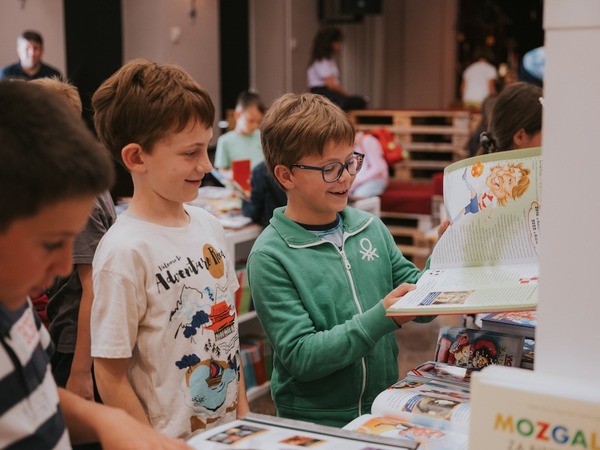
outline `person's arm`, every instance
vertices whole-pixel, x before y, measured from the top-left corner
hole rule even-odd
[[[150,427],[139,422],[120,409],[88,401],[60,387],[58,392],[62,409],[72,443],[101,442],[103,450],[131,450],[160,449],[164,450],[191,449],[184,441],[162,435]]]
[[[240,357],[240,380],[238,388],[238,399],[237,418],[242,419],[246,414],[250,412],[250,408],[246,393],[245,379],[244,374],[243,368]]]
[[[91,370],[92,364],[91,350],[90,327],[91,309],[93,298],[92,264],[78,264],[76,267],[82,288],[82,293],[80,304],[77,326],[77,334],[75,351],[70,373],[66,386],[66,389],[80,396],[89,400],[94,400],[93,383]]]
[[[120,408],[124,410],[139,421],[147,425],[151,424],[143,408],[128,379],[128,367],[130,362],[130,358],[109,359],[110,358],[94,358],[94,371],[98,390],[104,404]]]
[[[342,95],[347,96],[349,95],[345,89],[339,84],[334,76],[330,76],[325,78],[325,83],[327,88]]]

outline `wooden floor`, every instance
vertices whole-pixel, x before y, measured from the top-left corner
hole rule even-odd
[[[440,327],[448,325],[461,326],[462,322],[462,316],[448,316],[444,317],[439,317],[427,324],[421,324],[412,322],[402,326],[402,329],[397,332],[397,339],[400,350],[398,361],[400,374],[400,377],[404,377],[408,371],[421,363],[432,359],[434,354],[436,342]],[[268,393],[251,402],[250,407],[252,412],[273,415],[275,414],[275,409]]]

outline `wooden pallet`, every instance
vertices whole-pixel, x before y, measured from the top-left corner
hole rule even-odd
[[[433,173],[442,171],[449,164],[467,156],[466,146],[474,123],[472,113],[466,110],[356,110],[349,113],[351,120],[357,131],[367,131],[383,127],[389,129],[407,154],[407,158],[393,167],[393,177],[399,179],[430,179]]]

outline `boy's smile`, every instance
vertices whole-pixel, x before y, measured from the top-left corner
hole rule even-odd
[[[208,146],[213,134],[212,128],[193,120],[180,131],[174,131],[156,143],[150,153],[143,152],[139,155],[143,162],[139,167],[134,167],[133,172],[135,189],[133,202],[137,203],[135,212],[143,217],[149,217],[158,211],[181,212],[183,203],[194,200],[198,194],[198,189],[201,185],[204,175],[213,168],[208,156]],[[138,209],[141,204],[143,209]]]
[[[291,185],[288,189],[288,205],[285,214],[293,220],[306,224],[314,224],[319,225],[334,222],[337,213],[345,208],[348,202],[349,190],[355,178],[345,167],[337,181],[330,183],[324,181],[322,172],[315,170],[305,170],[298,168],[292,168],[290,177]],[[304,157],[298,164],[318,167],[333,162],[346,163],[353,155],[354,147],[346,143],[329,142],[325,147],[322,155],[315,154]]]

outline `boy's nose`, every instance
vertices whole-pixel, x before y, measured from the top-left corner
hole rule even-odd
[[[57,276],[64,277],[69,275],[73,269],[73,262],[72,253],[73,251],[72,244],[67,244],[54,255],[55,258],[52,265],[49,269],[49,275],[53,278]]]

